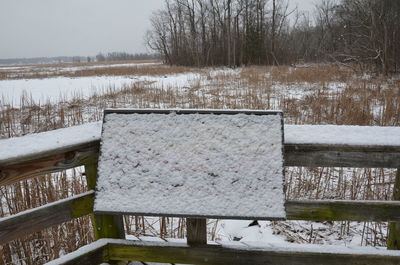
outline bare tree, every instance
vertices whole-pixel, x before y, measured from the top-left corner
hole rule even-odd
[[[203,66],[208,65],[223,65],[234,66],[244,64],[289,64],[299,60],[322,61],[331,60],[345,64],[356,63],[362,67],[371,66],[385,74],[398,70],[400,51],[400,25],[399,21],[400,1],[396,0],[321,0],[316,7],[315,18],[301,13],[295,14],[296,10],[289,10],[289,0],[165,0],[165,8],[155,13],[151,18],[152,27],[146,38],[149,47],[162,54],[166,62],[171,64]],[[289,24],[288,19],[290,15],[294,16],[296,23]]]

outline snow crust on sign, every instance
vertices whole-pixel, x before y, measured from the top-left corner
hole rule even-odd
[[[285,125],[285,144],[306,144],[349,145],[374,146],[400,146],[400,127],[389,127],[367,126],[349,126],[327,125]]]
[[[283,184],[283,165],[281,121],[281,115],[215,115],[193,114],[184,115],[170,114],[108,114],[105,118],[99,162],[97,189],[94,211],[113,212],[140,213],[159,215],[180,215],[233,217],[250,218],[254,217],[265,218],[285,218]]]
[[[16,159],[21,157],[43,153],[60,148],[82,144],[92,141],[99,140],[101,131],[101,122],[95,122],[93,123],[89,123],[82,125],[45,132],[18,137],[0,140],[0,163],[4,162],[8,160]]]

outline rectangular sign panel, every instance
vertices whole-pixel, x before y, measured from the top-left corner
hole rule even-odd
[[[94,211],[98,213],[158,216],[174,216],[216,218],[275,220],[286,218],[285,207],[283,157],[283,124],[281,112],[259,111],[193,110],[119,110],[105,110],[101,145]]]

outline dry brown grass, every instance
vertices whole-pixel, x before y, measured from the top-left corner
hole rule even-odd
[[[4,68],[2,67],[8,68],[10,67],[27,68],[33,69],[38,68],[56,68],[73,67],[94,66],[100,65],[107,66],[111,66],[117,64],[129,64],[133,63],[137,64],[156,63],[161,63],[161,61],[159,60],[152,59],[148,60],[127,60],[115,61],[93,62],[80,62],[64,63],[60,63],[38,64],[28,64],[14,65],[10,66],[4,65],[5,66],[0,65],[0,69]]]
[[[143,62],[150,65],[127,65],[130,63],[140,64],[140,61],[125,61],[120,64],[127,64],[123,65],[114,66],[110,63],[91,63],[69,64],[63,64],[32,66],[25,66],[21,69],[7,70],[3,70],[0,66],[0,80],[25,79],[38,79],[58,77],[61,76],[74,78],[76,77],[99,76],[127,76],[160,75],[177,74],[192,71],[200,71],[200,69],[191,68],[180,66],[172,66],[172,67],[159,64],[150,64],[153,62],[157,63],[157,61],[149,61]]]
[[[110,90],[107,95],[94,95],[88,99],[76,98],[70,101],[57,104],[36,105],[27,98],[22,99],[23,105],[17,109],[7,105],[0,113],[0,138],[11,137],[85,123],[102,119],[103,109],[107,107],[172,108],[282,109],[285,114],[285,122],[293,124],[330,124],[400,126],[400,100],[399,81],[380,78],[373,78],[367,81],[348,70],[332,66],[314,66],[305,68],[277,67],[251,67],[236,71],[225,71],[214,75],[210,69],[195,70],[177,67],[156,66],[137,68],[135,74],[160,75],[175,73],[182,73],[189,70],[202,73],[202,77],[184,88],[168,87],[162,89],[141,83],[134,84],[119,91]],[[372,169],[310,168],[288,168],[286,176],[288,198],[333,199],[368,199],[391,200],[395,175],[393,170]],[[36,234],[0,247],[0,253],[5,264],[12,264],[12,258],[22,260],[21,264],[39,264],[55,257],[64,252],[69,252],[91,241],[92,236],[88,218],[83,218]],[[72,175],[66,177],[65,172],[58,175],[46,176],[17,184],[0,188],[2,216],[34,207],[75,194],[83,192],[86,186],[80,170],[74,170]],[[162,237],[185,237],[185,223],[183,219],[175,218],[146,219],[141,217],[125,217],[126,230],[129,234],[142,235],[153,235],[161,233]],[[273,226],[275,232],[285,235],[289,241],[323,243],[322,232],[312,228],[313,223],[301,224],[300,232],[292,222],[275,222]],[[386,237],[386,223],[364,223],[362,232],[363,244],[384,246]],[[354,232],[356,224],[348,222],[336,222],[329,224],[339,239]],[[133,69],[107,69],[98,71],[90,71],[80,74],[128,74]],[[209,221],[210,238],[215,239],[217,222]],[[302,96],[291,96],[289,92],[303,85]],[[342,87],[336,90],[329,87],[333,83],[343,83]]]
[[[309,66],[262,66],[245,68],[242,72],[241,77],[249,80],[249,82],[256,83],[266,79],[276,82],[285,83],[317,83],[340,82],[345,82],[352,78],[353,73],[348,69],[334,65],[313,65]],[[265,76],[266,72],[269,75]]]
[[[60,254],[70,252],[93,241],[93,237],[90,228],[90,221],[88,217],[82,217],[69,222],[64,223],[62,226],[49,228],[39,233],[31,234],[0,247],[1,264],[42,264],[58,257]],[[7,186],[0,189],[0,199],[1,216],[5,216],[36,207],[51,202],[66,198],[86,191],[86,182],[79,170],[71,170],[68,174],[65,172],[45,176],[22,182],[18,184]]]

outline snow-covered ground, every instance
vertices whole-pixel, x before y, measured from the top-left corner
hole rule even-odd
[[[165,89],[182,89],[184,90],[196,84],[202,78],[201,74],[197,73],[188,72],[183,74],[175,74],[160,76],[135,76],[134,78],[139,82],[143,82],[154,87]]]
[[[61,77],[42,79],[28,79],[6,80],[0,80],[0,105],[12,105],[13,107],[17,107],[21,106],[21,99],[23,95],[27,101],[35,104],[54,103],[61,101],[67,101],[74,98],[83,99],[95,94],[104,94],[111,90],[117,91],[127,86],[129,86],[134,82],[133,78],[121,76],[94,76],[92,77],[79,77],[75,78]]]
[[[156,62],[148,63],[150,62],[146,62],[142,63],[128,63],[110,64],[90,65],[86,66],[82,66],[66,67],[61,70],[67,72],[72,72],[89,69],[102,69],[107,68],[126,67],[130,67],[147,66],[161,65],[161,62]]]
[[[211,68],[204,71],[188,72],[179,74],[151,75],[107,76],[67,77],[62,74],[88,69],[124,67],[157,67],[158,63],[129,63],[125,64],[115,64],[62,67],[54,66],[46,66],[42,68],[38,66],[24,66],[0,67],[0,71],[24,72],[25,75],[32,70],[43,74],[50,73],[59,75],[57,77],[38,79],[10,79],[0,80],[0,105],[10,105],[19,108],[22,95],[31,102],[36,104],[49,102],[56,103],[60,101],[64,102],[75,98],[86,99],[94,94],[101,95],[111,91],[115,92],[123,88],[131,86],[135,83],[145,87],[173,90],[183,93],[192,93],[201,95],[207,98],[212,98],[216,89],[227,95],[236,97],[239,92],[244,94],[249,90],[256,89],[258,94],[265,98],[280,98],[303,99],[307,96],[314,94],[320,85],[312,83],[283,83],[272,80],[268,70],[263,75],[264,81],[260,87],[253,87],[241,79],[243,68],[232,69],[228,68]],[[346,87],[346,83],[338,82],[329,82],[324,85],[323,90],[333,94],[338,93]]]
[[[77,71],[95,69],[113,68],[120,67],[130,67],[147,66],[160,65],[162,62],[145,62],[137,63],[130,63],[98,64],[94,65],[74,66],[69,67],[65,65],[61,66],[43,65],[45,66],[38,65],[34,65],[12,66],[0,66],[0,71],[9,72],[21,72],[38,71],[44,73],[58,72],[59,73],[73,72]]]
[[[29,102],[36,104],[63,102],[76,98],[81,99],[86,99],[94,95],[100,95],[130,87],[135,83],[139,83],[146,86],[156,87],[162,89],[173,89],[186,90],[200,82],[202,76],[198,73],[189,72],[182,74],[174,74],[158,76],[139,76],[135,75],[129,76],[99,76],[77,77],[74,78],[61,76],[59,77],[40,79],[27,79],[5,80],[0,80],[0,107],[3,105],[11,105],[17,108],[21,106],[21,99],[23,95]]]

